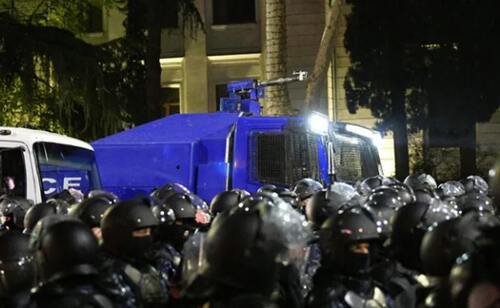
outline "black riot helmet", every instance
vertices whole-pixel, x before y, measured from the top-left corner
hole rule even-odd
[[[443,183],[438,186],[437,192],[439,196],[443,199],[452,198],[457,198],[465,194],[466,192],[465,188],[461,182],[457,181],[448,181],[444,183]]]
[[[373,192],[369,194],[365,204],[372,207],[378,207],[382,206],[389,207],[396,210],[403,206],[405,204],[400,195],[400,193],[397,189],[387,186],[381,186],[371,191]]]
[[[470,211],[474,211],[480,214],[488,214],[495,215],[495,208],[491,199],[487,196],[481,193],[477,192],[473,192],[464,195],[458,198],[457,201],[458,208],[461,213],[466,213]]]
[[[60,200],[66,202],[69,206],[82,202],[84,198],[84,195],[78,190],[71,188],[70,189],[66,189],[52,196],[51,199]]]
[[[280,188],[275,191],[281,199],[291,205],[293,208],[298,209],[299,205],[299,199],[298,195],[294,192],[288,189],[284,188]]]
[[[299,198],[299,200],[303,200],[308,198],[312,196],[314,193],[319,191],[323,189],[323,185],[319,182],[313,179],[309,178],[305,178],[300,180],[295,183],[293,188],[292,191],[296,193]]]
[[[100,190],[93,190],[89,192],[87,196],[88,199],[96,197],[101,197],[99,198],[107,199],[111,204],[115,204],[119,202],[120,201],[118,197],[113,193],[108,191]]]
[[[461,180],[461,182],[467,194],[472,193],[477,193],[485,195],[488,194],[489,188],[488,184],[482,177],[475,175],[470,175],[465,179]]]
[[[357,183],[356,188],[356,189],[360,195],[364,195],[365,196],[370,194],[374,189],[384,185],[384,177],[380,175],[376,175],[378,176],[369,177]]]
[[[16,293],[29,291],[34,286],[35,278],[35,273],[32,253],[29,246],[29,236],[16,231],[0,233],[0,298],[4,298],[14,296]]]
[[[275,192],[278,187],[276,185],[272,184],[264,184],[264,185],[260,187],[257,191],[257,193],[266,192]]]
[[[189,194],[190,192],[186,187],[181,184],[177,183],[169,183],[167,184],[154,190],[153,191],[150,195],[150,196],[154,201],[154,203],[160,203],[167,199],[173,195],[178,194]]]
[[[209,211],[212,216],[216,216],[220,213],[230,209],[234,207],[239,203],[246,197],[249,196],[249,193],[243,190],[230,190],[219,193],[211,200]]]
[[[394,183],[396,184],[388,185],[388,187],[389,187],[397,192],[399,197],[401,201],[404,205],[412,203],[416,201],[416,197],[414,192],[412,188],[410,186],[400,183]]]
[[[56,215],[58,214],[58,209],[54,203],[49,203],[44,202],[33,205],[27,212],[24,219],[24,233],[30,234],[38,221],[47,216]]]
[[[187,288],[187,296],[203,296],[213,298],[221,298],[246,293],[254,293],[269,297],[277,283],[279,269],[283,263],[290,264],[289,248],[293,247],[297,248],[300,242],[306,247],[308,230],[303,217],[290,206],[274,195],[256,194],[246,199],[235,208],[222,213],[215,219],[211,228],[208,233],[205,244],[206,250],[206,263],[199,277]],[[200,284],[203,280],[206,284]]]
[[[31,237],[37,237],[36,241],[32,241],[32,247],[35,251],[37,267],[37,271],[40,275],[41,280],[45,281],[66,275],[77,274],[83,275],[96,274],[95,264],[97,263],[99,250],[97,241],[90,229],[83,223],[77,220],[67,218],[54,222],[50,223],[46,226],[35,230],[40,230],[37,234],[33,233]],[[45,219],[38,223],[43,224]]]
[[[102,218],[106,210],[113,205],[113,201],[108,198],[101,195],[88,198],[71,208],[69,215],[77,218],[86,224],[90,228],[100,227]]]
[[[33,205],[30,201],[22,197],[14,196],[3,196],[0,201],[0,216],[1,224],[3,229],[12,230],[23,230],[24,224],[24,218],[28,209]]]
[[[299,200],[300,202],[299,196],[296,192],[284,187],[277,187],[276,185],[270,184],[265,184],[257,190],[257,193],[275,193],[284,201],[290,204],[294,208],[298,209],[299,207]]]
[[[319,229],[326,219],[334,215],[349,201],[358,195],[353,187],[345,183],[336,182],[327,189],[317,192],[313,196],[310,202],[306,208],[306,217],[312,224],[314,228]]]
[[[460,256],[465,253],[473,252],[476,248],[476,242],[481,235],[480,224],[478,220],[478,216],[473,213],[468,213],[466,215],[442,222],[434,228],[430,229],[423,238],[420,250],[420,256],[424,273],[433,276],[447,276],[449,273],[456,259]]]
[[[439,202],[440,198],[434,190],[425,189],[421,188],[422,189],[414,189],[415,201],[418,202],[430,204],[434,202]]]
[[[172,245],[176,250],[181,251],[185,242],[199,227],[207,225],[210,221],[209,216],[203,210],[196,206],[195,202],[192,198],[193,194],[176,193],[160,203],[155,204],[152,209],[153,213],[159,222],[159,226],[155,233],[155,239],[166,242]]]
[[[376,223],[371,214],[364,208],[356,207],[348,210],[334,217],[327,219],[320,230],[320,248],[322,252],[322,265],[326,267],[331,267],[340,272],[347,275],[366,274],[359,271],[366,270],[366,266],[362,269],[356,261],[356,254],[349,250],[351,245],[362,242],[378,242],[380,239]]]
[[[397,191],[385,186],[382,186],[372,191],[363,205],[373,217],[377,225],[377,229],[381,234],[383,239],[387,239],[392,232],[392,220],[397,210],[403,206],[403,203]]]
[[[423,173],[421,174],[414,174],[410,175],[405,178],[404,183],[405,184],[413,188],[414,190],[419,189],[424,189],[433,190],[437,189],[437,184],[435,180],[432,176],[428,174]]]
[[[451,210],[446,206],[439,202],[428,203],[416,202],[407,205],[399,209],[395,214],[392,226],[393,230],[390,239],[390,247],[396,259],[406,267],[410,269],[421,271],[420,248],[423,237],[429,228],[436,227],[440,222],[457,217],[457,213]]]
[[[151,236],[136,237],[132,234],[137,230],[155,227],[159,224],[152,212],[147,201],[142,199],[137,198],[131,200],[119,202],[108,209],[102,218],[101,225],[103,244],[104,249],[116,257],[135,258],[141,258],[150,247],[151,241]]]

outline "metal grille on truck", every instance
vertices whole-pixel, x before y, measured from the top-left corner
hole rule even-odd
[[[255,136],[255,151],[253,156],[254,166],[253,176],[258,181],[278,184],[291,185],[300,179],[307,177],[315,178],[319,178],[317,143],[317,137],[303,133],[262,133]]]

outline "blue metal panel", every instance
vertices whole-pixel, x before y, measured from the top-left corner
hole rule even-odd
[[[225,139],[233,124],[238,120],[238,113],[218,112],[215,113],[191,114],[178,114],[162,118],[110,136],[97,140],[92,143],[93,147],[97,148],[102,145],[111,144],[119,145],[130,144],[141,145],[155,143],[190,143],[204,139]]]
[[[198,171],[197,188],[196,192],[203,200],[209,201],[218,193],[222,191],[226,190],[226,181],[229,170],[229,164],[222,162],[214,162],[216,163],[203,164],[198,166]]]
[[[96,159],[99,166],[103,188],[114,192],[120,197],[124,199],[132,197],[138,194],[149,194],[151,190],[167,183],[178,182],[186,186],[190,189],[194,189],[194,153],[197,147],[193,144],[145,144],[138,146],[134,145],[110,146],[100,146],[98,151],[96,151]]]

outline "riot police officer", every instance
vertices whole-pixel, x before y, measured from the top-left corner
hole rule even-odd
[[[15,231],[5,231],[0,234],[0,307],[6,307],[19,308],[28,306],[30,298],[30,289],[34,286],[35,280],[35,271],[32,253],[29,247],[29,236]]]
[[[208,224],[210,220],[209,214],[198,208],[192,194],[177,193],[158,203],[153,205],[152,209],[154,214],[158,219],[160,224],[155,233],[155,237],[171,245],[178,251],[182,251],[185,241],[200,227]]]
[[[185,294],[185,299],[201,303],[209,303],[211,307],[244,307],[246,302],[246,307],[272,307],[271,295],[275,292],[281,295],[279,301],[281,307],[294,307],[295,303],[287,295],[295,295],[288,292],[290,285],[284,285],[280,283],[280,278],[285,278],[283,268],[284,263],[289,264],[293,263],[289,249],[306,246],[306,231],[303,217],[289,205],[272,196],[255,195],[245,200],[241,206],[222,213],[214,220],[212,227],[208,233],[205,247],[206,263],[199,275],[188,287]],[[287,280],[292,277],[286,276]]]
[[[56,204],[52,202],[43,202],[34,205],[28,210],[24,218],[24,233],[30,234],[33,230],[37,223],[44,217],[49,216],[60,214],[60,212]]]
[[[307,205],[313,194],[323,189],[323,185],[317,181],[313,179],[309,178],[305,178],[296,182],[293,187],[292,191],[298,196],[299,202],[299,206],[304,212]]]
[[[87,225],[92,231],[98,240],[98,242],[102,240],[101,224],[102,218],[106,210],[111,207],[114,203],[113,199],[108,198],[103,195],[97,195],[93,194],[95,195],[86,199],[80,203],[71,208],[68,215],[75,217],[79,219]]]
[[[145,199],[138,198],[127,201],[119,202],[107,210],[101,222],[102,240],[102,246],[105,256],[101,266],[101,279],[113,296],[113,301],[120,302],[121,307],[151,307],[164,306],[168,300],[168,293],[159,273],[150,263],[147,257],[147,253],[151,249],[153,241],[152,233],[158,222]]]
[[[27,212],[32,205],[30,201],[22,197],[16,196],[11,196],[5,195],[0,198],[0,221],[2,230],[13,230],[22,231],[24,226],[24,218]]]
[[[322,253],[322,260],[321,265],[314,278],[314,286],[307,302],[308,307],[389,307],[390,303],[383,292],[375,286],[374,282],[371,278],[369,272],[371,265],[371,251],[372,245],[380,240],[379,234],[376,223],[366,209],[357,207],[348,210],[326,221],[323,225],[320,232],[320,246]]]
[[[31,248],[35,251],[36,266],[40,282],[38,286],[33,292],[32,300],[35,307],[48,308],[94,307],[101,308],[115,307],[104,289],[98,283],[98,275],[97,266],[99,249],[97,241],[88,227],[80,221],[68,219],[53,220],[52,217],[46,217],[39,222],[32,234]]]

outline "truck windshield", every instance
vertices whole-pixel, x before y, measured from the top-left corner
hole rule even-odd
[[[370,140],[352,135],[347,135],[336,133],[334,140],[334,159],[336,179],[339,181],[353,183],[364,178],[377,175],[379,172],[379,163],[377,151]]]
[[[42,182],[43,198],[46,199],[63,190],[72,188],[80,191],[85,194],[91,190],[100,189],[100,183],[96,165],[94,152],[90,150],[78,147],[53,143],[40,142],[33,145]]]
[[[26,197],[26,170],[23,151],[23,148],[0,148],[0,175],[1,179],[0,190],[0,195],[7,193],[17,196]]]

